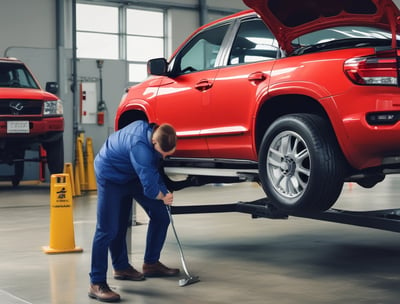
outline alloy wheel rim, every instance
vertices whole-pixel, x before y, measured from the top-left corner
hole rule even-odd
[[[276,136],[271,143],[268,150],[266,166],[268,178],[277,193],[286,198],[296,198],[302,195],[306,189],[308,184],[311,170],[311,162],[309,150],[305,142],[298,133],[291,131],[283,131]]]

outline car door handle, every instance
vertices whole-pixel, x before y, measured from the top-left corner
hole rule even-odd
[[[254,81],[258,82],[263,81],[266,79],[266,75],[262,72],[260,71],[256,71],[258,72],[254,72],[249,75],[248,78],[249,81]]]
[[[201,80],[197,83],[195,84],[195,88],[200,91],[204,91],[210,89],[212,87],[212,83],[206,79],[203,79]]]

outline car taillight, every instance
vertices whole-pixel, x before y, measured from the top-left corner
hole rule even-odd
[[[398,73],[396,53],[392,51],[390,52],[386,52],[373,56],[352,58],[345,61],[344,66],[344,71],[348,78],[353,82],[360,85],[370,85],[393,86],[398,86]]]

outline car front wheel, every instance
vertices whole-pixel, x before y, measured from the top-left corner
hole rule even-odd
[[[344,162],[333,133],[328,123],[319,116],[310,114],[292,114],[280,117],[269,127],[264,136],[259,153],[259,171],[261,184],[268,197],[276,207],[294,213],[313,212],[324,211],[330,208],[336,201],[341,192],[344,181],[343,172]]]

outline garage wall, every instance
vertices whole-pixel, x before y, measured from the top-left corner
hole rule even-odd
[[[86,137],[91,137],[93,140],[93,149],[97,152],[105,140],[114,130],[114,118],[118,104],[127,85],[127,76],[126,65],[124,61],[112,60],[105,60],[102,68],[103,88],[103,98],[106,103],[108,111],[106,113],[105,122],[103,126],[99,126],[96,124],[81,124],[80,129]],[[82,59],[77,62],[78,74],[78,83],[87,82],[95,82],[99,85],[99,71],[95,60],[86,59]],[[97,100],[100,100],[100,92],[97,92]]]
[[[37,0],[33,1],[25,0],[15,0],[11,1],[2,1],[0,12],[0,26],[1,30],[0,51],[3,56],[8,48],[17,46],[21,47],[54,48],[56,44],[55,35],[55,1],[47,0]]]

